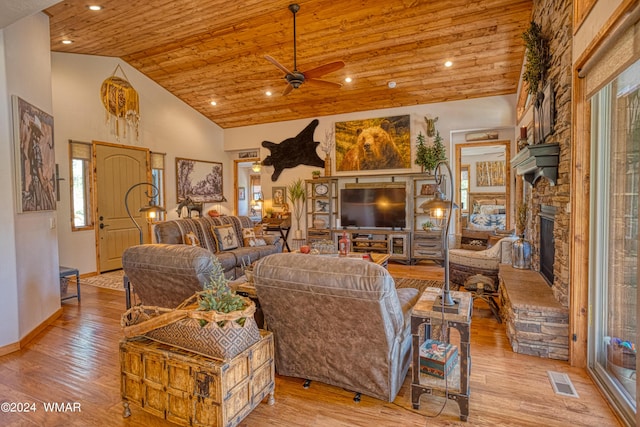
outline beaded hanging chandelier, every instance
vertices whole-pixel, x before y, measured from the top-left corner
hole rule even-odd
[[[120,131],[122,127],[124,138],[127,134],[127,127],[131,128],[135,133],[136,140],[138,140],[139,132],[139,122],[140,118],[138,93],[129,82],[119,63],[110,77],[104,80],[101,87],[101,99],[106,111],[106,120],[109,125],[113,124],[116,137],[120,139]],[[116,76],[118,69],[123,74],[124,78]],[[121,120],[124,124],[121,127]]]

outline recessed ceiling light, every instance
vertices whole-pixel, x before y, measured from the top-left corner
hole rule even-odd
[[[346,83],[348,83],[352,82],[352,79],[350,77],[346,77],[345,80]]]
[[[216,101],[212,101],[209,103],[213,106],[216,106],[217,104],[217,102]]]
[[[388,87],[392,89],[396,87],[396,82],[394,81],[389,81],[388,83]]]
[[[62,40],[62,43],[68,45],[73,43],[73,41],[71,40]]]
[[[92,5],[88,6],[89,9],[93,11],[98,11],[102,10],[102,6],[98,5]]]
[[[266,96],[271,96],[272,94],[272,92],[271,91],[267,91],[265,92]]]
[[[453,65],[452,61],[446,61],[444,64],[445,67],[451,67]]]

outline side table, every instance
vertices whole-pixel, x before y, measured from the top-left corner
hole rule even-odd
[[[456,401],[459,407],[461,420],[466,422],[469,414],[469,378],[471,362],[470,357],[470,326],[473,301],[470,294],[466,292],[451,292],[452,297],[460,303],[459,313],[443,313],[437,308],[433,309],[433,303],[442,290],[438,288],[427,288],[421,296],[418,302],[414,307],[411,319],[412,347],[412,373],[411,398],[414,409],[419,409],[420,403],[420,398],[423,393],[441,396]],[[450,328],[456,329],[460,337],[460,342],[458,346],[458,363],[447,376],[447,384],[445,380],[420,373],[420,362],[419,349],[424,340],[431,338],[431,329],[432,325],[441,325],[443,337],[449,337]],[[424,334],[420,334],[420,328],[424,329]]]
[[[66,277],[75,275],[76,281],[76,294],[70,295],[61,296],[61,301],[67,300],[73,298],[77,298],[79,303],[81,299],[80,284],[79,270],[75,268],[69,267],[59,266],[59,278],[62,279]]]

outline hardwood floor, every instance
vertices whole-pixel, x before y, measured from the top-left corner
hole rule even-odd
[[[413,410],[410,399],[410,372],[396,400],[390,404],[364,395],[360,403],[352,402],[353,392],[315,382],[307,390],[302,387],[303,379],[280,377],[276,379],[276,405],[261,404],[242,422],[240,426],[391,426],[568,426],[619,426],[618,421],[584,370],[570,367],[566,362],[548,360],[512,353],[503,325],[496,322],[486,305],[479,302],[473,312],[471,348],[472,355],[470,413],[468,423],[460,422],[457,403],[449,401],[438,416],[445,399],[422,395],[420,410]],[[0,358],[0,402],[35,403],[36,412],[10,413],[0,412],[0,426],[169,426],[173,424],[157,418],[132,405],[132,417],[123,419],[119,390],[118,343],[121,337],[120,315],[124,310],[124,292],[84,286],[80,306],[74,299],[63,303],[63,315],[22,350]],[[396,276],[442,279],[442,269],[431,265],[406,266],[391,263],[388,269]],[[555,396],[547,378],[547,370],[568,373],[580,398]],[[44,403],[59,402],[80,403],[80,412],[45,412]]]

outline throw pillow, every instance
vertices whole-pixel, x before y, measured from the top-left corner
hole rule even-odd
[[[212,226],[213,235],[216,241],[217,245],[219,251],[223,251],[238,248],[238,240],[233,228],[231,225],[226,225],[224,226]]]
[[[200,242],[198,238],[195,234],[195,233],[191,231],[185,235],[183,240],[186,245],[195,246],[200,246]]]
[[[266,246],[267,244],[265,240],[262,236],[262,229],[258,236],[254,228],[245,228],[242,230],[243,236],[244,247]]]
[[[255,230],[252,228],[243,228],[242,230],[244,246],[246,247],[250,247],[255,246],[255,241],[256,237]]]

